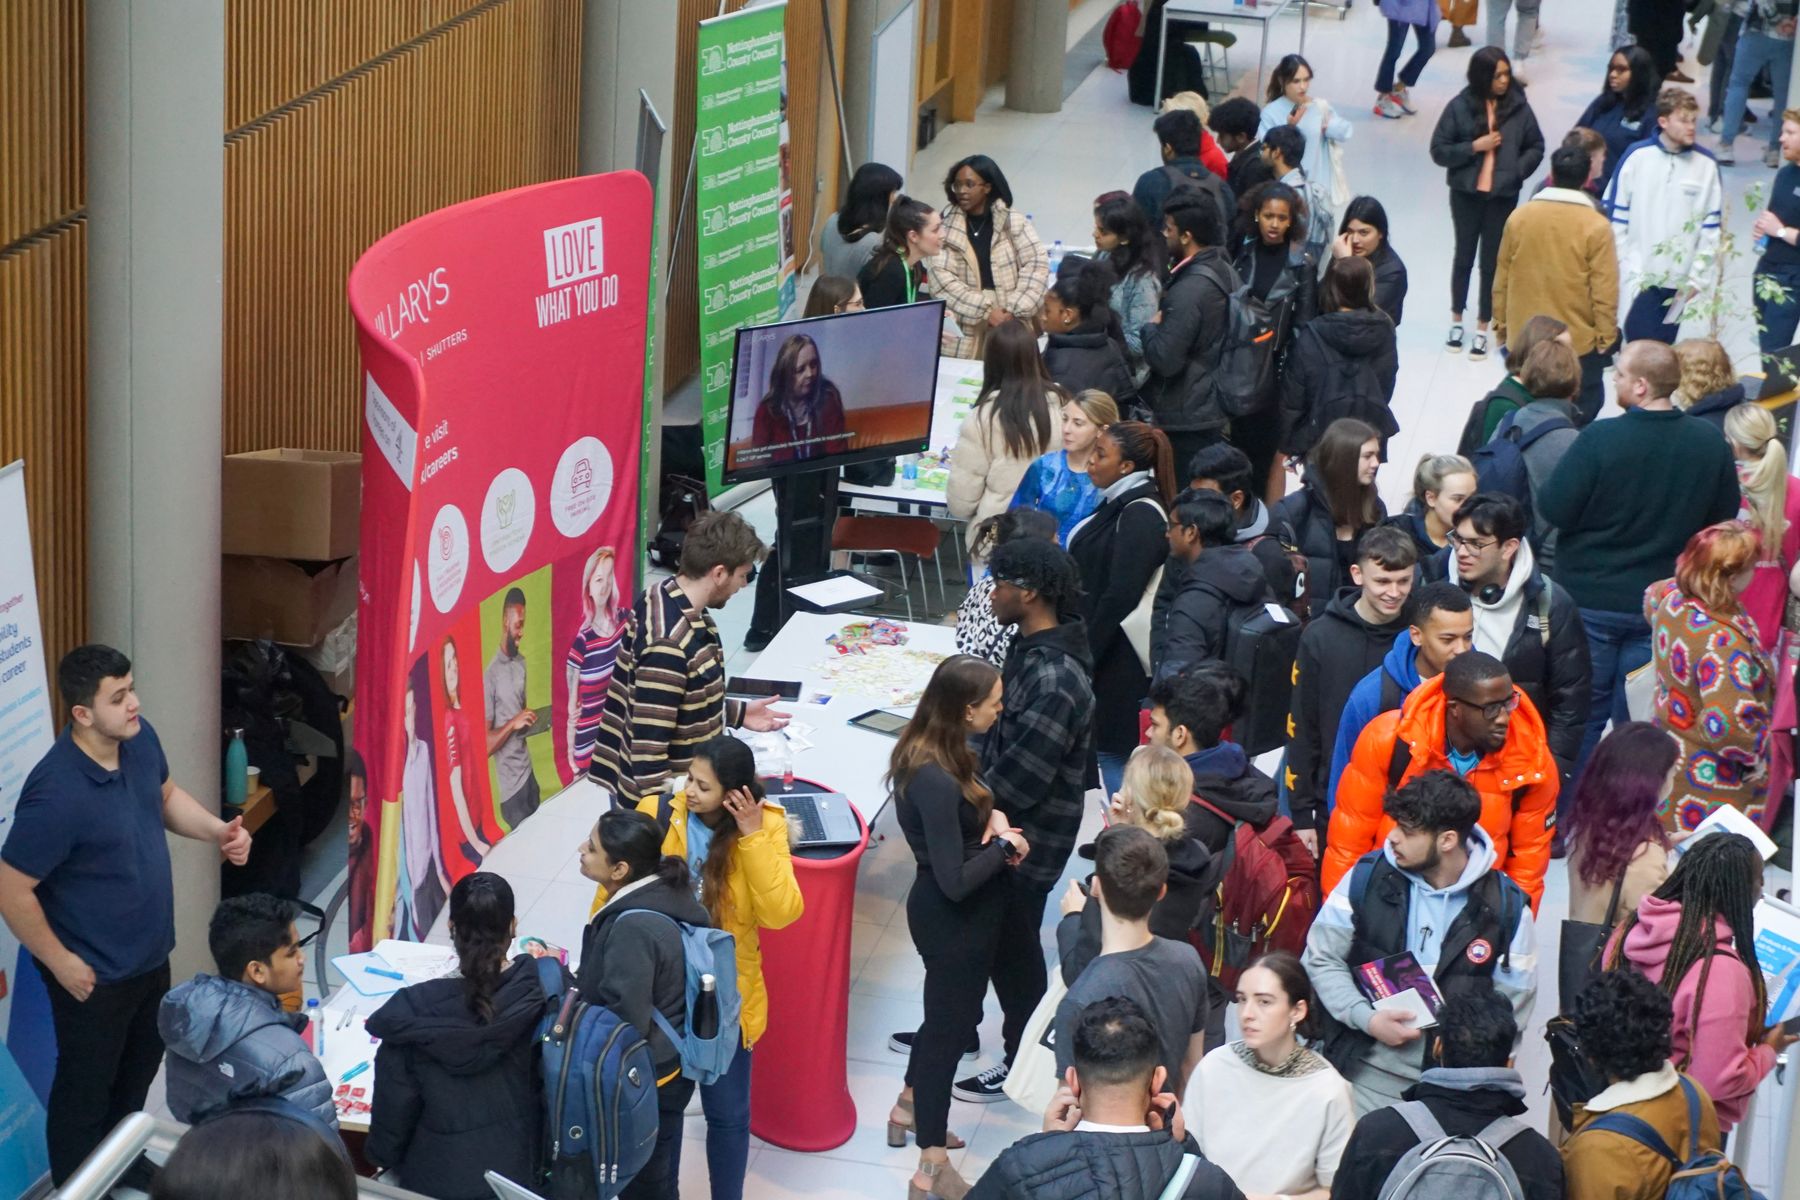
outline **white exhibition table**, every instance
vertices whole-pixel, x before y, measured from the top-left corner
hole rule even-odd
[[[835,676],[830,668],[839,657],[827,638],[848,625],[878,619],[854,614],[795,614],[742,674],[756,678],[800,682],[800,700],[778,705],[808,730],[809,747],[791,752],[795,775],[846,794],[872,828],[887,798],[882,783],[895,739],[846,724],[850,718],[878,707],[910,713],[912,706],[895,704],[893,694],[851,676]],[[593,887],[581,879],[571,858],[581,833],[608,807],[607,792],[584,778],[545,802],[542,808],[490,852],[482,869],[496,871],[521,891],[529,879],[547,900],[520,914],[520,930],[569,948],[571,970],[578,966],[581,929],[586,926]],[[388,995],[366,996],[342,982],[323,1007],[325,1043],[323,1062],[334,1093],[354,1069],[348,1084],[365,1104],[373,1096],[375,1045],[363,1029],[363,1020],[388,1000]],[[908,640],[902,648],[944,657],[956,652],[953,627],[880,618],[905,628]],[[910,686],[922,690],[932,667],[911,658],[896,675],[911,673]],[[365,1111],[340,1113],[339,1126],[347,1132],[366,1133],[370,1122]],[[440,913],[430,941],[446,945],[445,914]],[[438,946],[421,945],[417,953],[428,957]],[[543,880],[556,874],[546,892]]]
[[[1158,62],[1154,95],[1161,97],[1166,54],[1168,26],[1171,20],[1189,20],[1216,23],[1244,22],[1259,24],[1259,56],[1257,72],[1250,82],[1247,94],[1253,97],[1262,95],[1270,23],[1285,12],[1296,0],[1251,0],[1168,0],[1161,14],[1161,45],[1166,48]],[[1311,0],[1300,0],[1301,27],[1300,32],[1300,53],[1304,52],[1308,12]]]

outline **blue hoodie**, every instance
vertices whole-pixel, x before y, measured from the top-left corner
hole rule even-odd
[[[1337,784],[1351,757],[1357,740],[1364,728],[1383,711],[1381,704],[1382,678],[1384,673],[1399,683],[1401,703],[1421,681],[1416,666],[1417,647],[1412,643],[1410,629],[1399,633],[1381,665],[1358,681],[1350,693],[1341,714],[1329,771],[1326,797],[1328,813],[1334,809]]]

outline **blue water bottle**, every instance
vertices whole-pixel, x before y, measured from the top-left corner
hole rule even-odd
[[[242,807],[247,801],[247,777],[248,769],[247,752],[243,737],[243,729],[232,729],[232,739],[226,750],[224,767],[223,794],[225,804],[232,807]]]

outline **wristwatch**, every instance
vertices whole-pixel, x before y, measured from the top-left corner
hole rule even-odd
[[[1001,844],[1005,861],[1009,863],[1016,862],[1020,856],[1017,846],[1009,839],[1003,837],[998,839]]]

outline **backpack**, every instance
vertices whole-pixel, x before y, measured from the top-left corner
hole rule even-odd
[[[1586,1102],[1608,1086],[1608,1079],[1594,1065],[1582,1047],[1573,1022],[1568,1016],[1558,1015],[1548,1020],[1544,1036],[1552,1057],[1547,1084],[1559,1119],[1565,1129],[1573,1127],[1573,1105]],[[1564,1005],[1572,1005],[1574,997],[1570,996],[1563,1000]]]
[[[653,1021],[679,1051],[682,1074],[700,1084],[711,1084],[727,1072],[741,1044],[741,1009],[733,934],[721,929],[690,925],[653,909],[631,909],[618,920],[640,913],[656,916],[675,926],[680,934],[685,965],[685,1017],[682,1031],[676,1031],[661,1010],[651,1007]],[[702,990],[702,975],[713,975],[719,1027],[713,1037],[703,1038],[694,1033],[694,1015]]]
[[[1193,802],[1232,824],[1232,832],[1214,870],[1221,872],[1215,914],[1209,931],[1204,925],[1190,937],[1212,974],[1218,978],[1229,994],[1242,972],[1269,950],[1286,950],[1299,955],[1321,903],[1314,858],[1297,836],[1289,817],[1277,815],[1260,830],[1232,817],[1196,793]]]
[[[1226,637],[1220,660],[1246,681],[1246,712],[1232,725],[1232,739],[1253,756],[1284,746],[1288,733],[1287,721],[1293,683],[1293,669],[1302,630],[1301,621],[1291,610],[1272,601],[1238,605],[1211,588],[1228,606]]]
[[[1521,433],[1517,428],[1515,411],[1504,417],[1491,440],[1475,449],[1469,457],[1477,472],[1478,490],[1484,492],[1497,491],[1512,496],[1522,507],[1529,538],[1535,529],[1531,482],[1525,458],[1525,451],[1545,435],[1558,430],[1574,428],[1570,421],[1561,417],[1552,417],[1537,424],[1528,432]]]
[[[1107,66],[1115,72],[1128,69],[1142,47],[1143,38],[1140,32],[1144,23],[1144,15],[1136,0],[1123,0],[1113,10],[1106,21],[1102,35],[1102,43],[1105,53]]]
[[[663,476],[659,498],[660,522],[648,548],[649,557],[659,565],[672,569],[678,564],[687,531],[698,517],[711,509],[709,493],[704,480],[681,475],[671,474]]]
[[[1394,1106],[1419,1141],[1393,1166],[1378,1194],[1378,1200],[1524,1200],[1524,1191],[1510,1162],[1500,1152],[1501,1146],[1528,1129],[1523,1123],[1509,1116],[1498,1117],[1473,1136],[1449,1136],[1424,1102],[1409,1101]]]
[[[1309,564],[1305,554],[1292,543],[1291,530],[1287,530],[1288,537],[1270,532],[1258,535],[1241,544],[1254,553],[1256,547],[1266,540],[1273,539],[1285,556],[1294,574],[1295,581],[1291,595],[1285,598],[1286,606],[1304,626],[1310,619],[1310,602],[1308,582]]]
[[[576,989],[564,990],[561,964],[551,957],[534,962],[549,1005],[537,1028],[547,1132],[545,1167],[551,1195],[559,1200],[612,1200],[649,1160],[656,1143],[659,1125],[656,1075],[649,1046],[636,1029],[605,1007],[584,1002]]]
[[[1241,418],[1265,411],[1276,397],[1278,356],[1281,320],[1274,307],[1255,295],[1252,284],[1245,281],[1234,289],[1217,274],[1207,270],[1204,275],[1223,291],[1229,308],[1217,360],[1206,380],[1213,401],[1228,417]]]
[[[1578,1136],[1584,1136],[1595,1130],[1608,1131],[1630,1139],[1666,1158],[1674,1167],[1674,1173],[1664,1194],[1665,1200],[1761,1200],[1761,1196],[1750,1187],[1739,1169],[1719,1150],[1702,1150],[1700,1146],[1701,1111],[1697,1086],[1684,1075],[1678,1078],[1687,1102],[1690,1137],[1685,1161],[1672,1150],[1654,1128],[1640,1118],[1624,1112],[1608,1112],[1599,1115],[1583,1128]]]
[[[1222,232],[1228,232],[1232,226],[1236,202],[1229,185],[1204,166],[1197,167],[1195,175],[1166,162],[1160,169],[1170,183],[1171,189],[1163,203],[1165,208],[1179,196],[1186,198],[1203,198],[1213,203],[1220,216]]]

